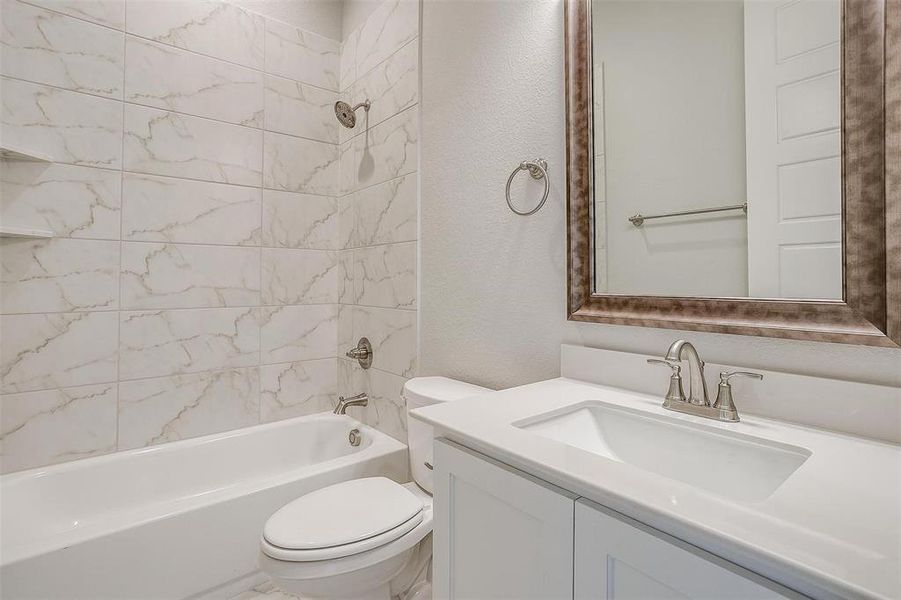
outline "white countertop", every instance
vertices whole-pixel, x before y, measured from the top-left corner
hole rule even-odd
[[[901,446],[745,415],[740,423],[723,423],[664,410],[659,397],[565,378],[560,378],[415,410],[411,415],[436,427],[436,434],[453,440],[629,516],[808,595],[825,598],[860,598],[901,599]],[[714,428],[741,432],[764,439],[806,448],[812,455],[767,499],[758,503],[743,503],[514,427],[511,423],[587,401],[601,401]]]

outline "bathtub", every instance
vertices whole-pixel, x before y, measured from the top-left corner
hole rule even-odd
[[[220,434],[0,476],[0,596],[5,600],[36,599],[140,599],[227,598],[265,579],[257,570],[259,536],[266,519],[277,509],[302,494],[333,483],[364,476],[384,475],[401,482],[408,481],[407,446],[346,416],[322,413]],[[348,432],[356,426],[363,432],[363,442],[355,448],[348,442]]]

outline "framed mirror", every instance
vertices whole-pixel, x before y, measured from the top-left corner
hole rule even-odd
[[[566,0],[567,177],[570,320],[895,347],[901,342],[901,1],[890,0]]]

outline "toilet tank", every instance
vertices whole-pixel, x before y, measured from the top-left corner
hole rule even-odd
[[[406,382],[403,392],[407,412],[408,442],[413,480],[422,488],[431,494],[433,490],[433,480],[432,471],[424,465],[433,463],[433,442],[434,436],[432,427],[409,416],[409,411],[434,404],[466,398],[493,391],[490,389],[439,376],[413,378]]]

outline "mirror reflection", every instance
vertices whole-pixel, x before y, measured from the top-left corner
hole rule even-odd
[[[595,292],[602,294],[819,299],[842,299],[840,111],[841,10],[839,0],[734,0],[698,1],[592,0]]]

